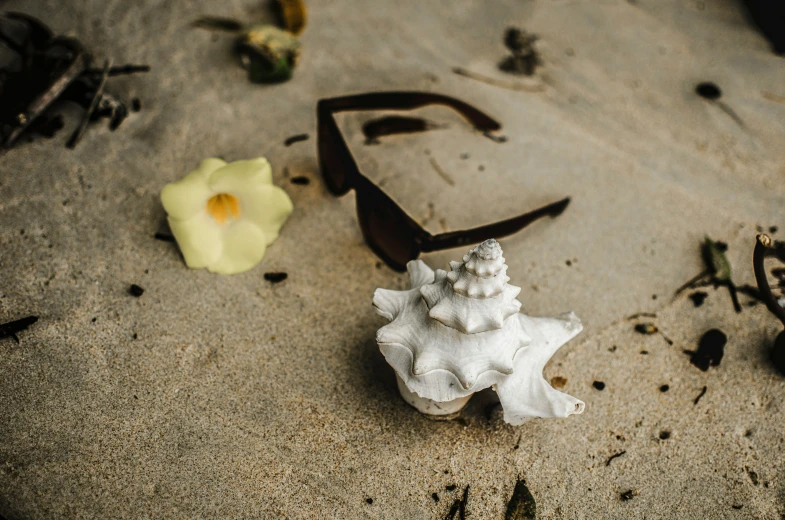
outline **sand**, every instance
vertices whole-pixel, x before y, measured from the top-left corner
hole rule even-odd
[[[784,66],[735,1],[610,1],[388,2],[312,1],[295,79],[277,86],[252,85],[230,57],[231,36],[189,28],[189,22],[204,13],[260,21],[268,15],[258,2],[57,1],[5,1],[2,8],[36,15],[60,32],[79,36],[100,60],[151,64],[150,74],[111,79],[107,89],[127,100],[139,96],[143,107],[112,134],[104,123],[92,125],[75,151],[63,146],[82,112],[65,105],[66,128],[52,139],[39,139],[0,156],[0,323],[32,314],[41,320],[14,340],[0,340],[0,514],[6,518],[442,518],[468,487],[467,519],[502,519],[517,481],[525,479],[541,519],[648,518],[780,518],[784,513],[785,379],[769,364],[767,350],[782,327],[760,304],[735,313],[726,290],[710,288],[701,308],[673,291],[703,268],[698,247],[705,234],[728,243],[736,284],[753,284],[751,257],[757,226],[785,228],[785,146]],[[587,402],[583,415],[510,427],[503,422],[488,393],[475,397],[457,420],[436,422],[419,414],[399,398],[393,373],[374,344],[375,331],[385,323],[370,307],[373,289],[405,287],[406,277],[380,264],[361,237],[352,194],[335,199],[321,182],[316,161],[315,104],[322,97],[391,89],[417,89],[457,96],[499,118],[508,141],[498,144],[473,132],[458,116],[440,107],[417,112],[447,128],[365,144],[360,126],[378,113],[343,114],[339,122],[362,169],[432,232],[459,229],[505,218],[568,195],[574,197],[565,214],[500,241],[527,314],[548,316],[573,309],[584,322],[585,332],[564,346],[545,369],[546,378],[566,378],[563,390]],[[181,177],[208,156],[242,159],[263,155],[271,161],[275,180],[294,199],[295,211],[259,267],[229,278],[186,268],[175,245],[152,238],[165,218],[158,196],[163,185]],[[515,92],[453,74],[456,66],[504,80],[514,80],[494,68],[503,55],[502,31],[513,23],[540,35],[542,92]],[[723,330],[729,338],[721,364],[702,373],[686,354],[711,327]],[[694,86],[711,80],[722,88],[721,104],[696,97]],[[422,256],[430,266],[443,268],[466,252],[460,249]],[[652,322],[671,339],[634,332],[641,322]],[[262,274],[288,272],[288,280],[272,285]],[[431,168],[433,158],[455,182],[452,187]],[[301,132],[311,139],[286,147],[283,140]],[[128,294],[131,283],[146,289],[139,299]],[[625,319],[638,312],[656,313],[656,318]],[[292,184],[294,176],[306,176],[310,185]]]

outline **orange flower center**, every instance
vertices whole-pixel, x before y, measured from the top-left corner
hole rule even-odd
[[[212,216],[215,221],[223,225],[229,217],[236,219],[240,216],[239,200],[233,195],[226,193],[220,193],[212,197],[207,201],[206,210],[208,214]]]

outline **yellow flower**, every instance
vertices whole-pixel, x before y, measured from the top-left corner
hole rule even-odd
[[[166,185],[160,195],[167,214],[170,227],[189,268],[206,268],[210,271],[223,274],[234,274],[249,270],[261,261],[268,246],[277,238],[279,231],[293,208],[291,200],[281,188],[272,185],[272,172],[268,161],[263,158],[228,163],[218,158],[209,158],[202,161],[198,168],[179,181]]]

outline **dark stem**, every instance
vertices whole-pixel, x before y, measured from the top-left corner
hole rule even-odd
[[[691,288],[699,281],[703,278],[711,274],[709,270],[705,270],[688,281],[676,290],[674,296],[678,295],[685,290]]]
[[[772,242],[770,237],[764,234],[758,234],[753,255],[753,264],[755,276],[762,300],[770,311],[785,325],[785,309],[778,304],[772,292],[767,279],[764,262],[766,250],[771,246]]]
[[[728,280],[725,284],[729,291],[734,307],[734,308],[737,313],[741,313],[742,309],[740,304],[738,300],[737,290],[735,285],[732,280]]]
[[[98,106],[100,100],[108,77],[111,64],[111,60],[107,60],[104,65],[100,82],[94,94],[92,101],[79,126],[66,144],[67,147],[73,149],[78,143],[85,131],[93,114]]]
[[[137,65],[129,64],[124,66],[111,67],[108,72],[108,76],[111,77],[122,75],[127,75],[131,74],[149,72],[151,67],[148,65]],[[103,69],[93,68],[85,70],[84,74],[100,77],[103,73]]]

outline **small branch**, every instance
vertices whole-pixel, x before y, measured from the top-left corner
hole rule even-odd
[[[98,105],[109,74],[109,70],[111,66],[111,60],[106,60],[104,66],[100,82],[96,90],[90,106],[86,112],[78,128],[72,135],[66,145],[69,148],[73,149],[78,143],[85,131],[90,120]]]
[[[541,92],[545,90],[545,86],[541,84],[535,85],[526,85],[521,83],[501,80],[496,79],[476,73],[460,67],[456,67],[452,69],[454,73],[472,79],[494,86],[520,92]]]
[[[430,157],[430,162],[433,168],[440,177],[451,186],[455,186],[455,182],[443,169],[433,157]]]
[[[705,270],[694,277],[685,283],[681,286],[675,291],[674,296],[678,296],[682,292],[687,289],[691,288],[703,278],[711,274],[710,270]]]
[[[228,32],[237,32],[242,30],[243,26],[241,23],[233,19],[222,17],[205,16],[191,22],[191,26],[195,28]]]
[[[625,454],[626,453],[626,449],[622,451],[617,453],[609,457],[606,462],[606,467],[608,467],[610,465],[611,461]]]
[[[766,251],[771,246],[772,242],[770,237],[764,234],[759,234],[756,238],[756,243],[753,255],[753,262],[754,272],[762,300],[770,311],[785,325],[785,309],[779,305],[772,292],[767,279],[764,262]]]
[[[642,317],[651,318],[655,318],[657,317],[656,313],[640,312],[627,317],[626,320],[634,320]]]
[[[466,507],[468,500],[469,485],[467,485],[464,490],[461,501],[459,509],[459,520],[466,520]]]
[[[694,405],[697,405],[700,400],[705,394],[707,390],[707,386],[704,386],[700,393],[699,394],[694,400]]]
[[[733,280],[729,280],[723,284],[727,286],[729,291],[735,311],[738,313],[742,313],[742,308],[738,300],[737,289],[735,285],[732,281]]]
[[[130,64],[116,67],[111,67],[108,72],[109,77],[139,73],[149,72],[151,68],[149,65],[135,65]],[[84,74],[88,75],[99,76],[103,74],[103,69],[92,68],[85,70]]]

